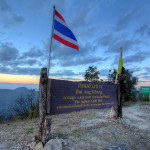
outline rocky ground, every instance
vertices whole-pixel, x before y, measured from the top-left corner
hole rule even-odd
[[[103,109],[89,110],[74,112],[66,114],[57,115],[52,116],[52,125],[51,132],[54,138],[62,139],[66,143],[63,147],[64,150],[70,149],[79,150],[97,150],[118,149],[120,148],[126,150],[150,150],[150,103],[138,103],[130,106],[123,107],[123,119],[117,120],[111,120],[109,117],[110,113],[110,109]],[[32,119],[34,120],[29,120],[0,124],[0,150],[13,150],[22,149],[24,145],[27,145],[30,140],[31,140],[32,136],[37,134],[38,128],[38,119]]]

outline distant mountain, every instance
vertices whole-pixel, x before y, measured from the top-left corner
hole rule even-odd
[[[0,89],[0,111],[5,110],[11,105],[14,104],[16,99],[21,96],[25,97],[25,98],[30,94],[31,90],[27,88],[23,87],[19,87],[21,88],[17,88],[13,90],[5,89]],[[38,96],[38,92],[36,91],[34,92],[36,93],[35,100],[36,100]]]

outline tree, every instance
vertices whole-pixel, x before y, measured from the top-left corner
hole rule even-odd
[[[117,72],[116,69],[110,69],[109,72],[108,77],[108,81],[114,83],[115,83],[116,76]]]
[[[88,81],[92,82],[97,81],[99,80],[99,76],[100,72],[98,70],[97,72],[97,67],[92,66],[88,66],[90,67],[86,70],[86,72],[84,76],[85,80]]]
[[[136,92],[135,85],[137,84],[138,80],[136,77],[133,77],[133,72],[128,71],[130,70],[125,70],[126,79],[125,80],[126,88],[125,92],[123,96],[123,99],[126,101],[130,101],[128,100],[135,101],[136,99]]]
[[[14,113],[14,117],[16,117],[20,119],[30,118],[37,117],[38,115],[38,104],[36,100],[35,102],[36,97],[35,99],[35,90],[32,90],[32,88],[28,96],[26,97],[28,98],[26,98],[22,96],[18,97],[15,102],[15,104],[10,107],[10,109],[12,113],[13,115]]]
[[[130,101],[128,100],[135,101],[136,97],[136,90],[134,86],[137,84],[138,80],[136,77],[133,77],[133,72],[130,72],[127,68],[127,71],[124,67],[124,74],[126,75],[126,79],[125,79],[124,83],[126,86],[124,90],[123,99],[125,101]],[[109,70],[108,79],[110,82],[115,83],[115,79],[117,71],[114,69],[113,70]]]

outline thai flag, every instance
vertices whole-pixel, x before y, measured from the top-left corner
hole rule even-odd
[[[77,40],[72,32],[67,25],[64,19],[58,12],[58,11],[55,10],[54,26],[54,29],[53,38],[62,43],[66,45],[75,49],[79,50],[79,46],[78,45]]]

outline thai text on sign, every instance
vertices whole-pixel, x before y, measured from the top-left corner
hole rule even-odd
[[[93,83],[87,82],[76,82],[61,80],[57,80],[51,79],[51,87],[49,93],[50,91],[50,114],[56,114],[65,113],[69,112],[82,110],[87,109],[96,109],[109,107],[117,105],[117,85],[112,83],[104,82],[91,82]]]

